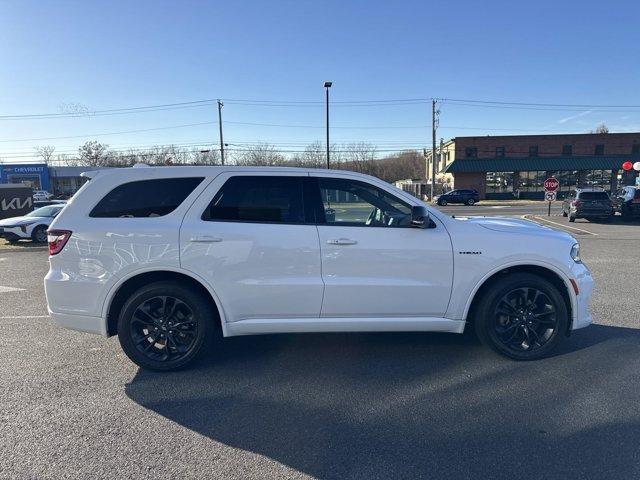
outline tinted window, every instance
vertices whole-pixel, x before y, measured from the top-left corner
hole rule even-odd
[[[580,192],[579,197],[580,200],[608,200],[609,198],[606,192],[602,191],[604,192]]]
[[[410,225],[411,215],[411,207],[407,204],[383,190],[359,181],[327,178],[320,178],[319,183],[321,196],[324,208],[325,222],[328,225],[386,227],[402,227]]]
[[[202,181],[204,177],[194,177],[192,178],[172,178],[136,181],[123,184],[110,191],[94,208],[90,213],[90,217],[105,217],[109,218],[128,217],[156,217],[166,215],[176,209],[185,199]]]
[[[270,223],[304,223],[305,219],[303,201],[302,179],[298,177],[252,176],[237,176],[229,179],[216,194],[202,217],[204,220],[217,221],[236,221]]]

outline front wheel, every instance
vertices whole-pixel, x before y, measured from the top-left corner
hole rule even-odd
[[[121,346],[127,356],[140,367],[152,370],[162,371],[175,370],[183,367],[192,362],[201,352],[204,346],[213,338],[217,317],[209,300],[199,293],[173,282],[156,282],[141,288],[131,295],[122,308],[118,323],[118,335]]]
[[[466,203],[469,206],[471,206],[475,204],[475,202],[473,198],[469,198]]]
[[[438,205],[442,206],[446,206],[447,205],[447,201],[445,200],[439,200],[438,203]]]
[[[576,219],[575,215],[573,215],[569,214],[569,222],[574,223]]]
[[[474,320],[476,332],[481,341],[499,353],[515,360],[533,360],[547,356],[565,341],[569,319],[568,310],[561,294],[555,286],[543,278],[529,273],[513,273],[502,278],[488,288],[478,306]]]
[[[47,227],[40,225],[42,226],[37,226],[33,231],[31,237],[34,242],[39,243],[43,243],[47,242]]]

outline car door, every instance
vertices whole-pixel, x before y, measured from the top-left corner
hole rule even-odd
[[[308,175],[282,173],[276,176],[258,172],[227,172],[219,175],[188,211],[181,228],[181,267],[197,274],[209,283],[220,300],[227,323],[251,319],[275,319],[319,317],[323,292],[320,255],[317,230],[313,218],[308,221],[303,200],[304,183],[309,181]]]
[[[421,229],[410,226],[411,205],[394,194],[393,190],[338,174],[330,177],[319,174],[310,174],[318,178],[318,191],[316,195],[319,239],[322,258],[322,276],[325,286],[321,317],[443,317],[448,305],[452,284],[453,269],[452,246],[450,238],[443,225],[435,221],[435,228]]]
[[[460,190],[453,190],[447,194],[447,201],[450,203],[460,203],[461,201],[461,197]]]

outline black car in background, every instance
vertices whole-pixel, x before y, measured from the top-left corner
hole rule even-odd
[[[457,189],[434,197],[434,201],[440,206],[444,206],[450,203],[456,203],[469,205],[473,205],[479,201],[479,195],[476,190],[468,189]]]
[[[616,210],[621,214],[624,220],[627,220],[640,217],[640,188],[633,186],[626,186],[619,190],[613,198]]]
[[[595,220],[597,219],[607,221],[611,219],[615,212],[614,204],[606,191],[601,189],[586,188],[582,189],[577,189],[569,194],[563,201],[562,208],[562,215],[569,218],[569,222],[573,222],[578,218],[584,218],[590,220]]]

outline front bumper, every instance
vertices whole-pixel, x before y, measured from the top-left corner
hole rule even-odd
[[[584,264],[576,264],[572,272],[578,288],[578,295],[575,296],[576,302],[572,326],[572,330],[583,328],[591,324],[593,320],[592,316],[589,310],[593,289],[594,283],[589,270]]]
[[[20,227],[0,227],[0,237],[9,240],[13,240],[26,239],[31,237],[29,235],[22,231]]]

